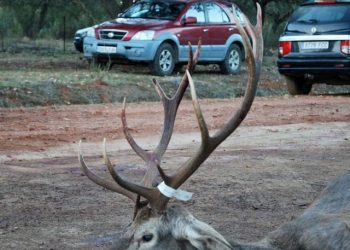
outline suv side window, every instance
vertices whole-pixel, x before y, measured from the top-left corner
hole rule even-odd
[[[209,23],[229,23],[229,19],[227,15],[223,10],[222,8],[217,5],[213,3],[206,3],[206,8],[208,15],[208,19]]]
[[[200,23],[205,23],[205,13],[203,4],[199,3],[195,3],[189,8],[186,14],[186,17],[192,16],[197,18],[197,22]]]

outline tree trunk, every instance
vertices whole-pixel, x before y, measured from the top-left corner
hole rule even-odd
[[[49,6],[49,5],[48,1],[46,1],[41,5],[40,9],[39,20],[38,19],[37,33],[39,33],[41,31],[45,24],[45,20],[48,12]]]
[[[4,34],[1,30],[0,32],[1,42],[1,51],[4,52],[5,51],[4,38]]]
[[[29,22],[25,23],[21,23],[21,24],[24,29],[24,33],[27,37],[31,38],[31,39],[35,37],[35,26],[34,28],[35,24],[35,10],[33,9],[30,17],[31,17]]]

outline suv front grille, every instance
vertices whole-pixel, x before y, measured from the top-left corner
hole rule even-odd
[[[100,38],[103,39],[118,40],[122,40],[127,33],[126,31],[112,30],[100,30]]]

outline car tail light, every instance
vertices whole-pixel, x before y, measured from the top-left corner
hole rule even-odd
[[[290,41],[283,41],[279,42],[279,56],[282,57],[289,54],[290,52],[291,54],[292,48],[292,42]]]
[[[345,41],[341,41],[341,51],[343,54],[350,55],[350,40],[343,40]]]

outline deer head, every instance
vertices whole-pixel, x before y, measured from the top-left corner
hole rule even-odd
[[[97,184],[127,197],[135,203],[134,220],[125,232],[123,238],[119,240],[114,249],[220,249],[233,249],[231,244],[222,236],[210,226],[198,220],[185,209],[178,206],[167,207],[171,195],[167,194],[156,182],[156,177],[160,175],[163,181],[160,185],[171,191],[178,190],[181,186],[228,136],[232,134],[245,118],[253,102],[258,84],[262,59],[263,47],[261,16],[261,10],[258,4],[257,23],[255,27],[246,19],[244,28],[233,12],[233,14],[244,44],[248,73],[246,91],[240,107],[220,130],[214,134],[210,135],[196,95],[194,84],[191,75],[200,53],[200,42],[193,56],[191,48],[186,72],[183,77],[176,94],[171,98],[166,95],[158,82],[154,80],[154,86],[162,101],[165,115],[162,135],[158,145],[154,151],[148,152],[141,148],[133,138],[127,126],[125,99],[123,104],[122,115],[123,130],[127,140],[135,152],[146,162],[147,170],[141,184],[131,182],[120,176],[114,169],[105,149],[103,154],[105,163],[115,182],[105,180],[96,175],[88,169],[81,153],[79,151],[79,159],[81,167],[86,176]],[[190,86],[194,110],[197,118],[201,134],[201,143],[196,153],[174,173],[170,175],[166,174],[161,167],[160,163],[170,141],[178,108],[188,85]]]

